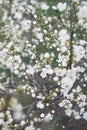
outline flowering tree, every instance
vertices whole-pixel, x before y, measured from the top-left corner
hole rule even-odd
[[[43,2],[39,0],[24,0],[26,1],[18,0],[0,0],[0,7],[1,9],[0,14],[0,128],[3,130],[47,130],[51,130],[55,129],[60,130],[65,129],[67,130],[77,124],[73,122],[81,121],[86,122],[87,118],[87,55],[87,11],[87,2],[78,0],[71,0],[55,1],[50,1]],[[81,125],[78,129],[80,130]]]

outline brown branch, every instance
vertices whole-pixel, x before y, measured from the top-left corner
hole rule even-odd
[[[30,9],[29,18],[29,19],[31,22],[31,26],[29,30],[29,34],[28,39],[30,44],[32,44],[32,36],[33,24],[33,20],[32,9]],[[31,5],[32,7],[31,0],[28,0],[28,5]]]
[[[73,17],[72,8],[72,4],[71,0],[70,1],[70,52],[69,63],[69,67],[71,70],[72,64],[73,52]]]
[[[86,70],[82,73],[81,74],[78,80],[76,78],[76,80],[73,85],[69,92],[67,93],[70,94],[71,93],[73,89],[77,87],[79,84],[79,83],[83,77],[86,72],[87,74],[87,67]]]

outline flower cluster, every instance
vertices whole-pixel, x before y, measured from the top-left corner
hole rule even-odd
[[[50,121],[56,122],[55,125],[59,125],[60,121],[59,120],[64,116],[68,116],[71,121],[72,118],[76,120],[80,119],[87,120],[87,35],[86,37],[87,29],[87,12],[86,14],[87,6],[87,1],[74,0],[62,2],[55,2],[49,3],[36,0],[25,1],[19,0],[3,0],[5,1],[0,0],[0,37],[0,128],[3,130],[19,129],[30,130],[42,130],[41,125],[42,123],[49,124]],[[56,115],[58,115],[58,122],[52,120],[56,120]],[[62,122],[62,128],[65,128],[64,124]]]

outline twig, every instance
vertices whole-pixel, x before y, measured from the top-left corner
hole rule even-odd
[[[76,80],[73,85],[69,92],[67,93],[70,94],[73,89],[77,87],[80,81],[83,77],[86,72],[87,74],[87,69],[82,73],[81,74],[78,80],[76,78]]]
[[[70,52],[69,63],[69,67],[71,70],[72,64],[73,52],[73,19],[72,15],[73,17],[72,10],[72,5],[71,0],[70,1]]]

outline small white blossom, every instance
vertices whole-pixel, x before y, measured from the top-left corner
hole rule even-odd
[[[57,7],[61,13],[63,11],[66,9],[66,3],[64,3],[60,2],[61,3],[58,3]]]
[[[53,118],[52,114],[50,113],[49,113],[45,116],[44,121],[47,122],[48,122],[52,120]]]
[[[45,4],[47,3],[42,2],[41,5],[41,9],[44,10],[48,10],[49,9],[49,5]]]
[[[44,103],[43,105],[41,101],[40,100],[37,104],[37,108],[43,109],[44,107]]]
[[[80,6],[78,14],[78,16],[80,19],[87,18],[87,3],[85,4],[81,6]]]
[[[31,124],[30,126],[25,127],[25,130],[35,130],[35,126],[34,128]]]
[[[87,120],[87,112],[84,112],[83,115],[83,119]]]

